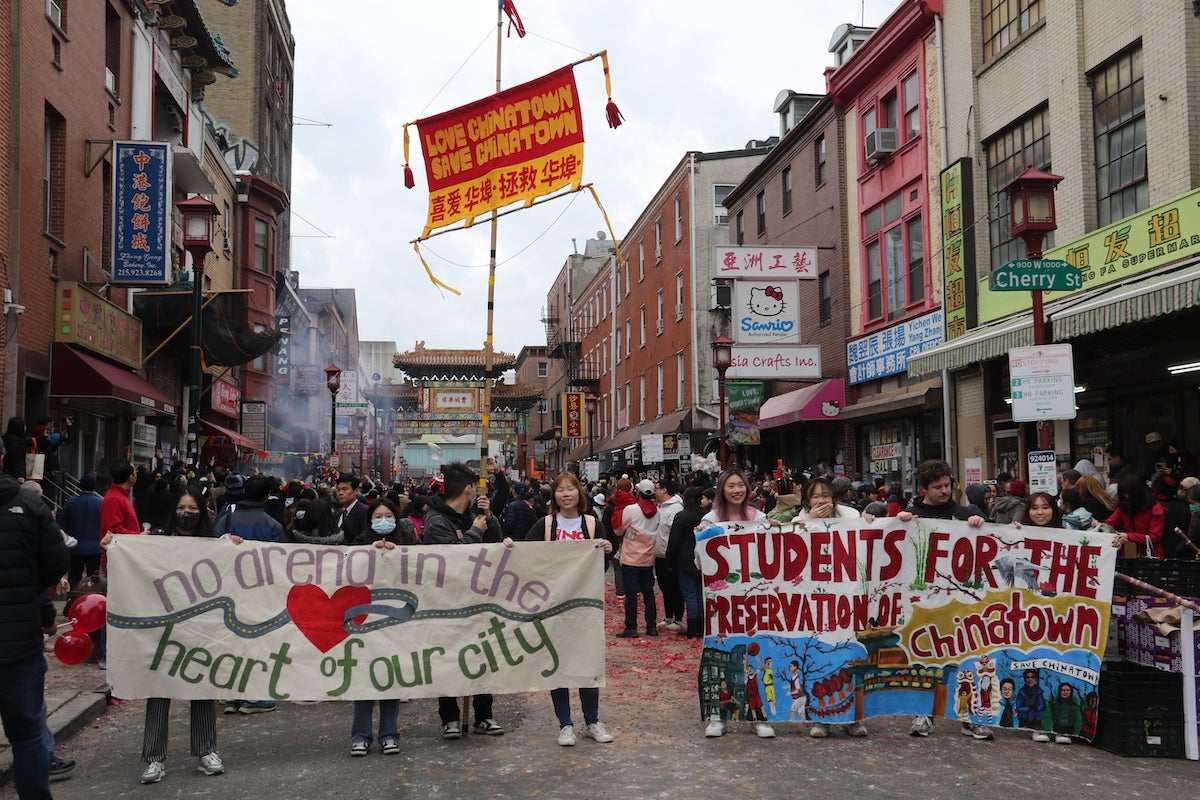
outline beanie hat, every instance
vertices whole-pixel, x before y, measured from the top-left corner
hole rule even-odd
[[[1008,483],[1007,494],[1010,496],[1022,498],[1026,497],[1027,492],[1025,482],[1018,480],[1013,480]]]

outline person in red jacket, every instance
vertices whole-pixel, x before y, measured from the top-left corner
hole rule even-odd
[[[115,463],[111,470],[112,484],[102,500],[100,511],[100,529],[102,537],[110,533],[117,534],[141,534],[141,528],[131,500],[131,490],[136,482],[137,474],[129,460],[122,460]]]
[[[1163,558],[1164,509],[1151,495],[1145,482],[1137,474],[1128,474],[1118,482],[1117,507],[1105,522],[1118,531],[1113,542],[1114,547],[1121,547],[1127,542],[1132,542],[1137,548],[1138,554],[1156,558]]]

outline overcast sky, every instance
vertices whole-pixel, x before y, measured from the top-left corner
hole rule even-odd
[[[292,256],[303,286],[356,288],[360,340],[392,340],[404,351],[422,339],[429,348],[482,348],[486,333],[488,225],[484,217],[471,230],[444,233],[422,244],[422,252],[436,276],[463,293],[459,297],[430,283],[410,243],[425,227],[428,193],[416,129],[409,158],[418,183],[413,190],[403,186],[402,126],[495,93],[497,0],[445,0],[435,3],[364,0],[343,7],[324,0],[286,0],[296,46]],[[593,183],[620,239],[686,151],[726,151],[779,133],[772,102],[781,89],[823,94],[825,67],[833,63],[827,46],[837,25],[847,22],[876,26],[898,5],[897,0],[763,0],[750,6],[715,0],[515,0],[528,36],[505,36],[502,45],[502,87],[520,84],[600,50],[608,50],[614,98],[626,119],[615,131],[606,125],[604,81],[599,59],[575,68],[586,139],[584,181]],[[500,218],[494,330],[495,350],[516,354],[523,346],[546,344],[541,315],[548,287],[569,254],[605,226],[600,212],[586,190]]]

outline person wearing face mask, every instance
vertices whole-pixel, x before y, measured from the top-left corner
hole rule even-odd
[[[356,700],[352,702],[351,756],[362,757],[369,753],[372,742],[372,720],[374,708],[378,701],[379,717],[378,739],[383,753],[387,755],[398,754],[400,750],[398,729],[399,699],[380,699],[379,701],[369,700]],[[410,546],[418,543],[414,528],[408,520],[401,517],[394,503],[389,499],[382,497],[375,502],[361,532],[353,542],[358,545],[372,544],[383,549],[392,549],[396,546]]]
[[[169,712],[171,700],[167,698],[149,698],[146,704],[145,723],[143,737],[142,760],[147,765],[141,777],[141,783],[145,784],[161,782],[166,773]],[[192,756],[199,758],[198,771],[210,776],[224,773],[224,764],[216,749],[216,700],[190,700],[189,738]],[[178,498],[174,513],[162,535],[216,539],[204,499],[197,490],[187,489]],[[229,540],[235,544],[241,544],[242,538],[230,535]]]

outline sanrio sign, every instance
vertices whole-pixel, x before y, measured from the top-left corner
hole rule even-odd
[[[800,344],[799,307],[799,282],[794,279],[770,281],[741,280],[733,282],[733,337],[737,343],[760,344]]]

